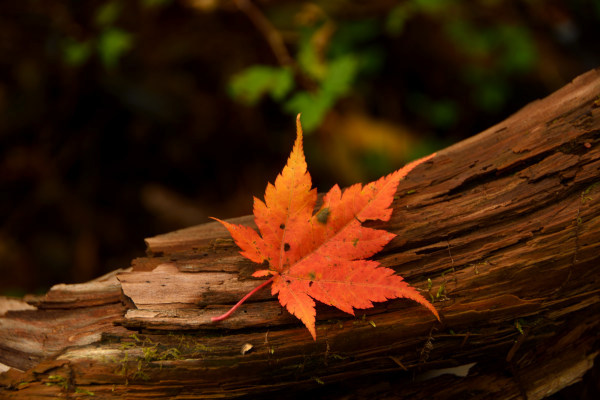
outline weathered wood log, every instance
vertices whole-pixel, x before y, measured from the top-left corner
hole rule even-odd
[[[0,398],[113,397],[203,398],[312,393],[351,397],[404,396],[414,399],[455,398],[541,399],[577,381],[592,366],[600,347],[600,70],[590,71],[545,99],[534,102],[500,124],[444,150],[427,163],[419,166],[400,184],[391,221],[372,225],[399,234],[376,258],[386,266],[394,269],[433,301],[443,320],[438,323],[426,309],[403,299],[379,303],[372,310],[358,310],[356,318],[326,306],[318,307],[316,342],[300,322],[288,314],[266,290],[261,291],[230,318],[217,324],[210,322],[260,282],[249,276],[257,266],[241,257],[226,231],[215,222],[147,239],[148,257],[133,260],[133,266],[82,285],[56,285],[43,297],[28,297],[23,301],[0,299],[0,342]],[[236,221],[252,225],[252,217],[242,217]]]

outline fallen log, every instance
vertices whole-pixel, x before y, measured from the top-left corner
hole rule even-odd
[[[59,397],[196,398],[297,395],[340,397],[408,396],[412,399],[447,398],[541,399],[581,379],[600,353],[600,109],[600,70],[593,70],[546,98],[532,103],[498,125],[439,152],[432,160],[415,168],[399,185],[390,222],[369,224],[399,235],[375,258],[385,266],[393,269],[430,299],[441,314],[441,323],[418,304],[400,299],[378,304],[370,310],[358,310],[356,318],[324,305],[317,309],[317,340],[265,290],[258,293],[228,319],[218,323],[209,322],[261,282],[250,276],[257,266],[241,257],[226,231],[218,223],[209,223],[147,239],[147,256],[133,261],[131,267],[80,285],[56,285],[44,296],[29,296],[22,300],[0,298],[0,398],[55,398]],[[251,216],[235,219],[235,223],[253,224]]]

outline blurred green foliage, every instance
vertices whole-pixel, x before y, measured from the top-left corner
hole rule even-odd
[[[94,18],[94,24],[98,30],[96,36],[84,41],[79,41],[71,37],[65,37],[62,44],[63,52],[63,61],[68,65],[76,67],[80,66],[88,61],[95,51],[101,62],[107,70],[114,69],[122,56],[123,56],[134,46],[133,36],[131,33],[116,26],[123,7],[121,2],[115,0],[111,0],[103,4],[96,10]],[[149,3],[149,8],[159,3]]]
[[[132,48],[133,44],[133,40],[131,34],[120,29],[116,28],[111,28],[102,32],[102,33],[98,39],[98,43],[97,47],[99,56],[104,66],[108,69],[114,68],[119,60],[126,52]]]
[[[89,58],[92,52],[92,45],[90,41],[80,42],[76,41],[70,38],[66,38],[63,44],[63,58],[66,64],[73,66],[79,66],[85,63]]]
[[[255,105],[260,99],[266,95],[270,95],[276,101],[282,100],[294,87],[293,73],[289,67],[273,67],[261,65],[256,65],[246,69],[238,74],[232,77],[229,87],[231,95],[246,104],[251,105]]]
[[[471,89],[471,103],[484,112],[494,112],[503,107],[510,95],[510,81],[513,76],[523,76],[533,71],[538,60],[536,45],[528,29],[509,21],[492,24],[483,24],[470,15],[471,1],[426,0],[413,0],[400,3],[381,19],[367,18],[355,21],[338,21],[327,15],[323,16],[311,26],[300,26],[296,29],[298,38],[295,44],[296,49],[294,82],[289,82],[291,69],[269,68],[262,66],[249,66],[232,78],[230,94],[235,98],[246,103],[254,104],[268,94],[289,114],[303,113],[305,128],[308,133],[318,128],[329,111],[334,108],[340,99],[352,94],[354,88],[365,84],[380,71],[385,61],[386,55],[379,42],[386,37],[400,38],[409,22],[425,17],[440,25],[446,37],[441,39],[463,58],[465,74],[461,77]],[[421,117],[428,118],[433,128],[452,129],[458,122],[459,105],[450,99],[426,100],[425,93],[414,93],[406,97],[407,106]],[[306,85],[307,78],[311,84]]]
[[[362,21],[342,23],[335,27],[335,31],[325,50],[321,48],[320,36],[331,27],[331,22],[321,21],[314,26],[299,28],[296,59],[296,76],[300,82],[294,82],[294,69],[286,66],[280,68],[255,65],[248,67],[231,78],[229,93],[238,100],[252,105],[265,96],[270,95],[272,99],[282,104],[282,109],[292,115],[302,113],[304,130],[309,133],[319,127],[327,112],[334,107],[338,100],[351,92],[353,86],[360,77],[377,73],[381,67],[384,57],[383,51],[375,46],[364,46],[368,41],[376,37],[379,32],[378,21],[371,19]],[[302,88],[302,78],[310,80],[310,89]]]
[[[322,121],[325,115],[335,104],[338,99],[349,92],[358,70],[358,63],[356,58],[351,55],[337,57],[328,63],[318,80],[318,89],[311,91],[304,90],[296,92],[284,105],[284,110],[293,115],[295,114],[302,113],[303,128],[309,133],[316,129]]]

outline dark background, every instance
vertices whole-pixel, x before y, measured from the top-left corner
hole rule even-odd
[[[26,0],[0,2],[0,294],[16,295],[45,292],[52,284],[82,282],[119,267],[127,267],[133,257],[144,254],[143,238],[208,221],[208,216],[227,218],[251,213],[252,195],[260,196],[285,163],[295,136],[295,113],[302,111],[306,129],[306,155],[314,183],[322,192],[335,183],[344,185],[376,178],[419,156],[430,153],[494,125],[530,101],[555,91],[579,74],[600,65],[600,1],[466,1],[427,0],[399,1],[254,1],[184,0],[88,1]],[[284,50],[268,42],[269,33],[282,40]]]

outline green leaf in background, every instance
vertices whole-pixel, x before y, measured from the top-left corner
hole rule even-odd
[[[307,133],[314,131],[321,123],[326,114],[333,105],[334,103],[333,99],[329,96],[324,94],[322,91],[315,94],[303,91],[297,93],[288,101],[284,105],[284,110],[293,115],[293,114],[302,113],[302,120],[303,130]]]
[[[298,64],[301,70],[315,80],[320,81],[323,79],[326,73],[327,69],[325,62],[323,61],[318,53],[313,39],[316,29],[303,29],[301,32],[298,44],[297,59]]]
[[[526,28],[510,25],[500,25],[482,28],[474,25],[467,21],[455,20],[446,24],[446,30],[451,40],[463,51],[468,55],[476,58],[493,57],[496,61],[495,67],[506,73],[524,73],[532,70],[537,60],[537,52],[535,44],[530,32]]]
[[[72,39],[68,39],[63,45],[63,58],[64,62],[68,65],[75,66],[79,66],[85,63],[89,58],[91,54],[92,50],[92,46],[90,41],[83,42],[79,42]]]
[[[329,96],[336,99],[348,93],[351,89],[358,71],[358,62],[355,56],[349,54],[332,60],[328,66],[327,73],[322,83],[322,90],[326,96]]]
[[[95,21],[96,25],[100,27],[104,26],[111,25],[116,21],[120,14],[121,10],[121,3],[114,1],[110,1],[98,8],[95,17]]]
[[[385,21],[385,29],[387,33],[393,36],[398,36],[402,33],[407,22],[418,14],[441,16],[447,15],[451,15],[449,12],[452,6],[456,6],[458,2],[451,0],[413,0],[409,1],[403,2],[392,9],[389,13]]]
[[[359,46],[367,44],[371,41],[375,40],[381,31],[380,25],[380,21],[376,19],[369,19],[365,20],[339,23],[330,43],[329,44],[328,55],[331,60],[344,55],[357,52]]]
[[[349,55],[344,55],[330,62],[328,66],[327,72],[322,82],[319,90],[314,93],[303,91],[296,93],[284,106],[285,111],[292,114],[302,113],[302,120],[304,129],[308,134],[320,125],[327,113],[335,104],[339,98],[349,93],[352,88],[358,69],[358,63],[356,57]]]
[[[458,19],[448,21],[445,25],[446,32],[451,41],[453,41],[457,48],[470,57],[479,58],[485,57],[490,55],[493,49],[493,38],[489,29],[476,28],[470,21]]]
[[[403,32],[406,22],[410,20],[413,16],[415,12],[414,8],[411,3],[406,2],[399,5],[392,9],[388,15],[385,21],[385,28],[387,33],[393,36],[399,36]]]
[[[452,100],[447,99],[438,101],[432,103],[428,111],[429,116],[432,123],[436,128],[448,129],[453,127],[457,123],[458,119],[459,111],[456,102]]]
[[[487,112],[497,112],[506,102],[509,96],[509,89],[506,83],[502,80],[497,80],[492,79],[480,82],[480,84],[474,87],[472,95],[474,103],[478,104],[479,108]]]
[[[481,66],[471,65],[463,68],[463,74],[462,79],[470,86],[471,90],[470,97],[473,104],[479,109],[486,112],[496,112],[505,105],[510,95],[510,85],[507,84],[506,77],[501,73],[496,70],[489,70]]]
[[[119,60],[133,45],[133,39],[131,34],[117,28],[111,28],[104,31],[100,36],[97,43],[99,55],[104,66],[108,69],[115,67]]]
[[[432,14],[439,13],[445,11],[452,2],[451,0],[412,0],[412,2],[416,8],[420,11],[424,13]]]
[[[294,80],[293,73],[290,68],[280,68],[261,65],[257,65],[248,68],[232,77],[229,87],[231,96],[248,105],[254,105],[264,96],[268,94],[276,101],[282,100],[294,87]]]
[[[501,68],[508,73],[525,73],[532,70],[537,60],[537,50],[531,35],[530,31],[522,27],[510,25],[498,26],[497,33],[498,39],[502,54],[499,61]]]

